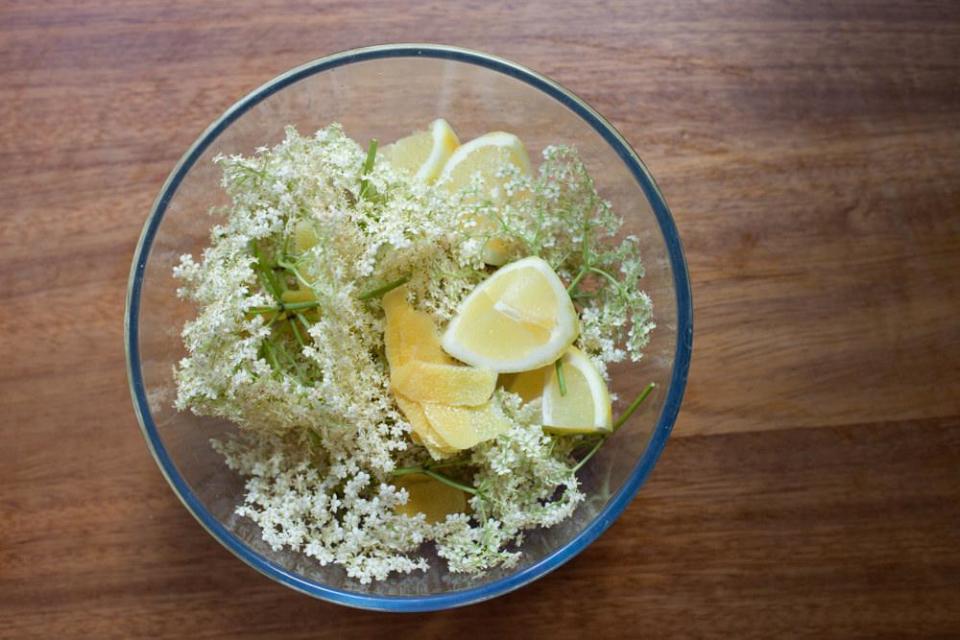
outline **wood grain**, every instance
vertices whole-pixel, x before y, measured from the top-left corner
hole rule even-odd
[[[0,2],[0,354],[0,637],[370,637],[471,635],[580,637],[586,629],[601,637],[957,637],[960,627],[960,5],[950,2],[777,3],[764,1],[643,3],[143,2]],[[149,206],[176,159],[202,129],[239,96],[291,66],[333,51],[386,41],[440,41],[491,51],[545,72],[582,96],[613,121],[646,160],[670,202],[687,249],[696,301],[695,354],[688,393],[673,439],[649,482],[618,524],[577,559],[531,587],[484,604],[442,614],[397,616],[347,610],[293,594],[240,564],[198,527],[174,497],[145,449],[128,401],[122,350],[122,307],[130,256]]]

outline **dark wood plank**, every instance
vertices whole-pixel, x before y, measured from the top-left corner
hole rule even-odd
[[[960,4],[949,2],[776,3],[767,1],[547,3],[259,2],[0,2],[0,354],[0,637],[150,637],[450,635],[460,629],[572,637],[586,628],[599,635],[883,637],[960,635],[960,445]],[[175,160],[206,125],[242,94],[291,66],[327,53],[375,41],[446,41],[506,56],[545,72],[583,96],[619,127],[649,165],[671,203],[688,253],[697,307],[695,353],[687,400],[665,457],[627,515],[581,557],[538,583],[493,602],[446,614],[402,617],[347,611],[291,593],[246,569],[205,535],[173,497],[142,444],[127,397],[121,340],[123,299],[130,255],[151,202]]]
[[[77,475],[26,472],[4,491],[18,511],[6,528],[3,567],[4,598],[0,621],[12,637],[44,636],[261,637],[275,632],[286,637],[392,637],[426,633],[426,637],[445,637],[461,629],[482,628],[493,637],[533,629],[546,637],[577,638],[588,628],[605,637],[635,637],[638,629],[658,638],[672,635],[722,638],[950,636],[960,628],[957,594],[960,589],[960,503],[956,499],[960,445],[960,420],[950,419],[678,438],[672,443],[651,481],[617,524],[578,558],[544,580],[495,601],[451,612],[403,616],[354,611],[310,600],[273,583],[244,566],[207,536],[181,507],[133,438],[122,437],[121,457],[107,451],[93,460],[105,470],[101,480],[85,482],[91,493],[77,499],[72,489]],[[44,495],[34,490],[39,482],[49,490]]]

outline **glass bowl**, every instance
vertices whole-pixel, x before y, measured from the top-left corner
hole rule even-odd
[[[316,60],[279,76],[242,98],[207,128],[177,164],[162,187],[140,237],[130,275],[125,316],[125,339],[129,381],[135,410],[148,445],[166,479],[187,508],[213,537],[254,569],[295,590],[339,604],[386,611],[422,611],[443,609],[482,601],[519,588],[568,561],[598,537],[621,514],[652,469],[675,423],[686,381],[692,348],[692,301],[682,246],[669,210],[651,175],[623,137],[591,107],[555,82],[517,64],[485,54],[447,46],[402,44],[352,50]],[[211,448],[208,440],[234,429],[229,423],[174,410],[173,366],[184,354],[178,331],[194,310],[177,298],[172,268],[182,253],[198,254],[207,243],[214,219],[206,213],[227,200],[219,185],[220,173],[211,160],[217,154],[245,153],[279,142],[288,123],[307,134],[332,122],[340,122],[350,136],[364,144],[371,138],[389,142],[439,117],[447,118],[464,141],[493,129],[518,133],[535,160],[544,146],[557,142],[576,145],[599,189],[625,221],[624,232],[639,236],[647,274],[642,284],[653,300],[657,326],[641,363],[612,366],[612,391],[619,396],[614,414],[652,380],[658,387],[624,428],[579,472],[587,499],[570,519],[552,528],[528,532],[518,566],[473,577],[450,573],[435,558],[429,570],[362,585],[336,566],[321,567],[316,561],[291,552],[274,552],[262,541],[256,525],[233,514],[244,485]]]

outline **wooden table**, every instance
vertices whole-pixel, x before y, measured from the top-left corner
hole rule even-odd
[[[628,2],[463,4],[411,2],[143,2],[51,0],[0,4],[0,355],[0,637],[469,637],[479,629],[503,637],[887,637],[960,635],[960,5],[954,2]],[[690,260],[696,307],[695,354],[687,396],[674,436],[646,487],[613,528],[574,561],[528,588],[485,604],[445,613],[401,616],[349,610],[299,596],[245,567],[203,532],[170,491],[143,444],[128,398],[121,337],[125,286],[132,250],[153,198],[176,160],[201,130],[239,96],[289,67],[330,52],[380,41],[442,41],[495,52],[546,73],[583,96],[616,124],[649,164],[671,204]]]

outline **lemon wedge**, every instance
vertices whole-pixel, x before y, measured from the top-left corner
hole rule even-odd
[[[386,320],[384,338],[386,356],[391,372],[412,361],[452,365],[456,362],[442,350],[437,329],[429,314],[415,309],[407,302],[407,287],[401,286],[387,293],[382,300]]]
[[[510,424],[498,405],[491,401],[479,406],[451,406],[442,404],[426,403],[422,405],[425,416],[441,440],[448,446],[457,450],[469,449],[479,443],[494,438],[508,429]]]
[[[383,155],[394,167],[412,173],[415,179],[427,183],[433,182],[438,176],[459,146],[459,139],[450,125],[443,118],[432,121],[427,131],[419,131],[403,138],[384,148]]]
[[[545,384],[550,371],[553,367],[549,365],[548,366],[529,371],[513,374],[507,374],[512,377],[504,381],[503,386],[509,391],[518,394],[526,404],[542,396]]]
[[[412,517],[420,513],[424,514],[427,523],[443,522],[448,514],[462,513],[466,511],[467,505],[464,492],[423,474],[408,474],[395,479],[393,483],[396,487],[405,489],[409,495],[406,504],[395,506],[395,512]]]
[[[496,384],[497,374],[490,370],[467,366],[443,364],[413,360],[391,370],[391,384],[394,391],[416,401],[457,405],[481,405],[491,398]]]
[[[595,433],[601,431],[610,431],[612,423],[612,413],[610,396],[602,376],[587,356],[577,348],[571,346],[562,359],[561,364],[567,394],[562,394],[556,367],[551,367],[552,371],[547,376],[543,391],[542,422],[546,431],[561,434]]]
[[[506,163],[513,164],[525,174],[530,174],[530,161],[525,147],[516,135],[499,131],[485,134],[457,148],[447,161],[439,177],[439,183],[452,192],[457,191],[470,184],[473,175],[479,173],[485,188],[492,189],[500,186],[501,182],[496,173]]]
[[[457,314],[450,322],[441,340],[442,347],[449,354],[467,364],[501,373],[529,371],[552,363],[563,354],[580,333],[577,314],[563,284],[547,262],[537,257],[529,257],[504,266],[475,288],[462,302]]]
[[[502,190],[503,182],[496,174],[507,163],[516,166],[524,174],[530,174],[530,161],[525,147],[517,136],[504,132],[492,132],[483,135],[459,147],[448,160],[440,176],[439,182],[453,193],[468,185],[475,174],[479,174],[483,184],[484,192],[488,193],[495,202],[502,202],[506,196]],[[484,246],[483,253],[484,261],[488,264],[499,266],[505,264],[513,253],[514,248],[508,240],[498,237],[491,237]],[[479,233],[492,233],[496,228],[493,220],[485,219],[475,220]]]
[[[411,425],[413,431],[412,436],[418,443],[423,445],[434,459],[441,459],[455,452],[454,448],[449,446],[439,435],[427,419],[423,407],[418,403],[406,398],[401,395],[395,394],[395,399],[400,409]]]

